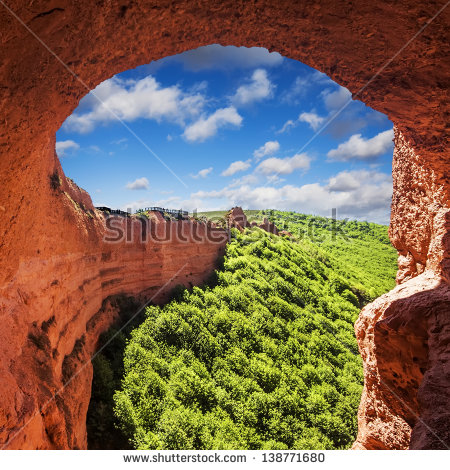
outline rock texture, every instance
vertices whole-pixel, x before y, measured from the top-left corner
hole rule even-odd
[[[214,270],[228,239],[226,231],[191,221],[167,221],[157,216],[140,219],[136,217],[112,217],[107,219],[104,213],[94,209],[88,195],[62,176],[53,179],[57,182],[50,195],[53,200],[63,201],[67,211],[56,222],[72,236],[88,231],[84,249],[42,256],[46,241],[42,241],[34,257],[22,260],[13,278],[0,287],[0,311],[2,319],[0,354],[1,359],[0,392],[0,441],[9,448],[31,449],[40,448],[86,448],[86,415],[89,403],[92,375],[90,358],[95,351],[98,337],[117,319],[120,299],[124,296],[133,296],[142,308],[148,301],[158,303],[166,300],[169,293],[178,284],[189,286],[202,284]],[[45,229],[51,235],[53,227],[50,222]],[[129,313],[138,313],[136,308]]]
[[[359,412],[359,430],[355,448],[381,449],[392,448],[399,449],[420,448],[446,449],[450,440],[450,414],[448,404],[450,393],[450,370],[448,340],[450,332],[448,317],[450,310],[450,290],[445,282],[439,281],[429,270],[420,275],[401,284],[363,309],[356,323],[356,331],[364,364],[365,384]]]
[[[392,243],[399,250],[397,281],[398,287],[363,309],[354,327],[364,362],[365,384],[359,412],[359,432],[354,448],[385,449],[446,449],[450,447],[450,285],[450,245],[449,174],[450,160],[447,155],[438,166],[433,166],[436,160],[420,157],[397,128],[395,135],[395,146],[393,164],[394,191],[392,205],[390,236]]]
[[[245,228],[250,227],[257,227],[270,233],[277,235],[279,234],[279,231],[275,224],[271,222],[264,216],[263,222],[259,224],[255,221],[249,224],[247,217],[245,213],[241,207],[234,207],[226,214],[227,226],[230,228],[236,228],[240,231],[243,232]],[[289,232],[282,232],[286,234]]]
[[[152,252],[133,242],[116,250],[102,242],[106,227],[104,217],[92,209],[88,195],[65,180],[55,154],[55,132],[89,89],[120,71],[206,44],[215,43],[266,47],[323,71],[371,107],[387,114],[396,126],[396,147],[393,165],[394,188],[390,236],[399,253],[399,287],[364,309],[356,328],[365,367],[365,386],[359,414],[358,448],[428,448],[448,446],[449,333],[448,294],[450,276],[449,157],[446,148],[446,117],[448,113],[449,9],[443,10],[445,0],[418,2],[410,0],[368,2],[364,0],[313,0],[305,3],[282,0],[179,0],[98,1],[38,0],[30,2],[11,0],[0,5],[0,218],[0,321],[0,439],[7,448],[60,448],[85,446],[84,420],[89,398],[90,369],[86,366],[63,392],[50,399],[59,386],[88,356],[97,335],[114,317],[114,296],[120,293],[147,297],[173,275],[186,259],[189,267],[181,273],[196,282],[211,268],[218,246],[192,244],[192,251],[166,246]]]
[[[226,214],[227,226],[230,228],[236,228],[242,232],[245,228],[250,227],[248,220],[246,215],[241,207],[234,207]]]
[[[271,222],[265,217],[262,223],[258,225],[258,227],[270,233],[277,235],[279,234],[279,231],[275,224]]]

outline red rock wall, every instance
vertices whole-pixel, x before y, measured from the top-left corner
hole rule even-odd
[[[242,232],[246,229],[244,228],[250,227],[248,220],[246,215],[241,207],[233,207],[226,215],[227,225],[231,228],[236,228]]]
[[[9,440],[11,448],[86,448],[85,420],[89,402],[92,371],[89,359],[95,350],[97,337],[116,320],[118,311],[115,299],[117,295],[135,296],[142,303],[151,299],[155,304],[164,300],[173,287],[179,284],[190,286],[203,283],[216,267],[217,260],[223,253],[227,238],[226,231],[207,228],[205,224],[190,221],[140,220],[136,218],[114,217],[112,226],[122,229],[123,239],[117,242],[104,242],[105,237],[116,240],[118,232],[107,229],[104,213],[94,210],[88,197],[84,198],[84,207],[73,201],[63,184],[51,197],[63,199],[67,212],[57,223],[70,234],[78,227],[93,231],[97,237],[80,250],[42,257],[39,252],[32,258],[22,260],[13,278],[0,289],[2,320],[0,400],[2,410],[0,439],[3,443]],[[142,242],[143,228],[148,242]],[[70,191],[73,198],[79,191]]]
[[[365,384],[359,412],[359,429],[354,448],[383,449],[447,449],[450,445],[450,351],[448,346],[450,335],[450,259],[449,160],[447,154],[431,155],[426,159],[420,156],[400,132],[396,129],[393,165],[394,191],[392,205],[390,236],[392,242],[399,252],[398,286],[363,309],[354,327],[364,363]]]
[[[0,4],[0,318],[0,440],[9,447],[40,448],[85,446],[84,419],[89,397],[90,373],[88,369],[44,410],[38,410],[60,385],[64,370],[67,376],[87,355],[97,332],[87,334],[89,319],[100,309],[105,298],[120,292],[135,295],[151,286],[163,285],[166,276],[154,259],[162,260],[169,276],[176,271],[173,256],[187,256],[197,279],[212,266],[215,250],[204,247],[194,253],[172,252],[169,246],[156,253],[145,253],[136,243],[117,251],[103,246],[104,222],[100,215],[88,216],[81,203],[89,209],[89,196],[63,182],[61,190],[51,189],[50,176],[61,169],[54,153],[55,133],[88,90],[114,74],[161,57],[211,43],[266,47],[323,71],[371,107],[387,114],[397,127],[393,170],[394,188],[390,234],[400,253],[399,287],[364,309],[357,324],[357,334],[365,364],[365,387],[360,409],[357,448],[403,448],[409,445],[414,448],[440,446],[448,437],[448,321],[448,286],[450,275],[449,162],[445,134],[448,105],[448,38],[449,8],[441,13],[417,36],[428,20],[444,6],[445,0],[418,2],[414,1],[318,0],[295,2],[288,0],[181,0],[177,2],[148,0],[105,2],[54,0],[10,0],[5,2],[17,17]],[[385,383],[394,388],[401,406],[385,394]],[[114,307],[104,306],[105,327],[114,316]]]

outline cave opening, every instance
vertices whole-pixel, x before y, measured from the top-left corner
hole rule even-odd
[[[80,5],[61,0],[59,8],[49,10],[39,2],[10,2],[0,11],[4,42],[0,51],[2,80],[0,106],[2,110],[0,211],[2,215],[0,257],[2,329],[2,433],[0,439],[4,448],[86,448],[85,419],[92,373],[88,363],[66,388],[64,374],[82,358],[91,356],[99,330],[94,325],[103,298],[125,289],[136,296],[144,287],[132,248],[113,251],[102,242],[104,226],[86,194],[64,181],[55,150],[55,133],[86,92],[114,74],[161,57],[213,42],[265,46],[316,67],[346,87],[373,108],[386,113],[396,125],[390,239],[399,252],[398,286],[361,312],[355,328],[367,372],[359,414],[357,449],[448,448],[448,375],[442,372],[448,335],[449,227],[449,189],[445,131],[448,106],[446,79],[448,72],[447,50],[448,10],[445,1],[424,5],[408,0],[401,6],[382,0],[375,5],[359,0],[343,7],[340,3],[244,2],[181,2],[171,6],[137,0],[125,8],[99,2],[84,2]],[[110,325],[114,311],[101,318]],[[411,337],[422,353],[411,351]],[[59,399],[48,402],[48,395]]]
[[[56,151],[65,173],[90,194],[95,205],[132,212],[151,206],[157,206],[203,212],[223,211],[237,205],[250,209],[265,209],[273,207],[330,217],[332,208],[337,208],[337,217],[388,224],[392,189],[393,124],[385,115],[352,98],[351,93],[324,74],[304,64],[259,47],[247,48],[213,44],[161,59],[118,74],[103,82],[81,100],[79,105],[65,121],[56,134]]]
[[[362,258],[376,259],[368,245],[375,240],[385,253],[375,269],[380,274],[375,286],[343,280],[342,271],[329,283],[333,292],[356,310],[394,286],[396,256],[387,236],[387,227],[392,189],[391,172],[393,128],[386,116],[352,99],[350,92],[316,70],[263,48],[225,47],[215,44],[165,58],[119,74],[102,83],[86,96],[57,132],[56,149],[64,172],[90,193],[94,204],[106,217],[146,217],[159,211],[166,221],[188,219],[221,225],[229,207],[242,206],[249,221],[259,225],[263,219],[299,242],[307,240],[326,252],[337,239],[343,243],[330,254],[348,265],[353,277]],[[129,322],[139,305],[135,298],[113,298],[119,316],[113,327],[100,336],[97,347],[102,351],[94,355],[93,389],[87,419],[88,448],[127,448],[131,445],[121,413],[120,391],[124,374],[123,355],[132,330],[145,320],[144,312]],[[234,441],[234,445],[251,447],[324,448],[349,447],[356,437],[356,415],[359,393],[348,406],[353,409],[352,423],[330,423],[330,417],[322,413],[322,423],[309,422],[309,428],[298,431],[297,440]],[[305,398],[312,410],[328,392],[319,388],[326,384],[334,390],[345,387],[324,377],[312,379],[306,369],[302,372],[309,388],[317,388]],[[183,300],[183,288],[192,289],[197,282],[182,278],[160,305],[171,299]],[[326,435],[325,427],[352,427],[345,439],[336,431],[333,439]],[[352,340],[340,339],[345,349],[358,356],[354,333]],[[331,317],[338,316],[331,307],[316,304],[315,309]],[[355,240],[362,241],[351,260],[346,252]],[[219,289],[218,279],[201,284],[210,290]],[[362,380],[362,367],[353,365],[353,374]],[[332,264],[324,254],[316,257],[329,268]],[[188,442],[174,441],[165,436],[172,445],[189,446]],[[293,303],[305,308],[305,300],[290,298]],[[357,310],[343,321],[353,324]],[[229,443],[219,440],[213,445],[226,447]],[[332,411],[338,400],[329,398]],[[278,402],[271,407],[278,410],[282,405]],[[316,274],[303,272],[313,280]],[[259,433],[265,427],[259,422]],[[227,408],[228,416],[236,416]],[[156,441],[149,446],[162,445]]]

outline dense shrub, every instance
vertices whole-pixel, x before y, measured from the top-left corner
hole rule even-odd
[[[140,449],[340,449],[349,447],[356,435],[356,414],[362,388],[362,366],[352,326],[361,304],[394,286],[395,253],[388,241],[385,228],[373,224],[350,222],[346,240],[324,236],[332,229],[328,219],[270,211],[269,216],[280,225],[280,220],[293,234],[303,223],[313,227],[316,238],[320,235],[320,245],[312,237],[291,239],[267,234],[256,228],[246,230],[244,234],[233,231],[234,238],[228,246],[222,269],[217,272],[216,285],[182,292],[178,288],[175,300],[163,307],[148,307],[144,323],[132,332],[124,357],[124,376],[121,387],[114,395],[115,412],[122,429],[134,447]],[[107,378],[110,373],[105,364],[99,363],[101,374]]]

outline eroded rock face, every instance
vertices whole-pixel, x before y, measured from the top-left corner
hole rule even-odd
[[[156,250],[135,242],[112,249],[103,242],[106,227],[103,216],[93,211],[88,195],[65,180],[55,154],[55,132],[89,89],[118,72],[170,55],[210,43],[267,47],[323,71],[373,108],[387,114],[396,126],[396,147],[393,165],[394,190],[390,236],[399,253],[399,286],[363,310],[356,329],[365,366],[365,386],[360,409],[357,448],[424,448],[448,445],[449,330],[448,287],[450,271],[449,161],[444,134],[448,109],[448,8],[426,24],[445,4],[445,0],[424,2],[409,0],[368,2],[363,0],[294,2],[286,0],[225,1],[205,0],[109,2],[36,0],[31,2],[12,0],[6,3],[23,23],[0,4],[0,220],[0,361],[0,441],[9,448],[70,448],[86,446],[85,417],[90,393],[91,367],[78,368],[90,355],[99,331],[110,324],[115,315],[114,296],[120,293],[146,299],[174,275],[196,283],[211,269],[219,247],[192,243],[188,249],[167,245]],[[80,372],[61,393],[52,398],[64,380],[76,371]],[[396,395],[388,395],[382,384],[388,385]],[[186,260],[187,267],[176,273]]]
[[[441,281],[428,270],[421,275],[401,284],[363,309],[356,323],[356,332],[364,364],[365,384],[359,412],[359,430],[355,448],[379,449],[435,448],[445,449],[450,437],[450,415],[448,404],[450,377],[448,342],[449,332],[448,316],[450,311],[450,290],[447,284]]]
[[[233,207],[226,215],[228,227],[232,228],[236,228],[240,231],[243,232],[245,228],[257,226],[259,228],[267,232],[277,235],[279,234],[279,230],[274,223],[269,221],[266,217],[264,217],[262,223],[258,224],[255,220],[250,224],[245,213],[241,207]]]
[[[278,229],[274,223],[269,221],[265,216],[262,223],[258,225],[258,227],[270,233],[277,235],[279,234],[279,230]]]
[[[149,302],[158,303],[166,300],[169,292],[179,283],[188,287],[203,283],[216,267],[218,259],[223,253],[228,237],[226,231],[191,221],[168,221],[154,218],[114,217],[108,219],[102,212],[94,210],[90,200],[75,202],[63,189],[71,188],[73,197],[77,192],[72,182],[55,189],[55,198],[65,198],[68,209],[67,231],[84,224],[96,227],[98,237],[81,251],[59,254],[43,259],[38,255],[21,263],[13,279],[0,288],[2,318],[2,369],[0,381],[1,425],[0,439],[12,448],[86,448],[86,414],[89,403],[92,374],[90,358],[95,351],[98,337],[117,319],[119,296],[133,296],[140,306],[129,314],[135,314]]]
[[[440,171],[436,172],[425,158],[419,157],[401,133],[396,129],[393,165],[394,190],[391,216],[390,239],[399,252],[398,287],[364,308],[354,327],[364,362],[365,384],[359,411],[359,430],[355,448],[446,449],[450,444],[450,353],[448,342],[450,337],[449,236],[450,219],[449,200],[449,158],[438,159]]]
[[[241,207],[234,207],[226,214],[227,223],[228,227],[232,228],[236,228],[240,231],[243,232],[245,228],[250,227],[248,220],[246,215]]]

